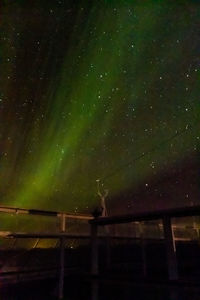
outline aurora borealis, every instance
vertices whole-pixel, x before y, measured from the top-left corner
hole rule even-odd
[[[198,157],[199,139],[199,128],[198,123],[200,103],[199,99],[200,57],[200,38],[199,34],[200,6],[197,1],[179,1],[175,4],[169,1],[147,1],[143,2],[126,0],[72,1],[63,0],[43,1],[4,0],[1,7],[0,125],[0,187],[1,203],[31,208],[55,209],[73,211],[89,211],[97,204],[96,179],[100,179],[109,190],[110,206],[114,205],[116,199],[127,190],[149,186],[149,182],[163,174],[166,170],[176,168],[177,164],[184,164],[185,159],[191,156]],[[136,162],[133,160],[144,153],[148,153]],[[155,151],[148,151],[157,147]],[[177,134],[175,138],[169,139]]]

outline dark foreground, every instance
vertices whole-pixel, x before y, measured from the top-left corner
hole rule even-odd
[[[168,281],[166,262],[165,248],[163,243],[148,243],[145,248],[146,256],[146,278],[143,274],[143,268],[140,244],[134,243],[122,245],[116,245],[111,248],[111,267],[106,269],[106,254],[104,245],[100,245],[100,255],[99,259],[100,267],[100,276],[92,279],[89,273],[90,259],[90,250],[87,246],[71,250],[66,250],[66,273],[64,291],[64,300],[123,300],[199,300],[200,298],[200,248],[198,242],[177,243],[177,247],[178,267],[180,276],[180,280],[175,282]],[[18,274],[18,281],[16,276],[10,276],[14,279],[10,281],[4,279],[2,271],[0,275],[0,300],[53,300],[57,299],[58,291],[58,270],[48,274],[53,279],[47,279],[47,276],[41,276],[39,281],[39,275],[30,277],[29,270],[40,268],[54,267],[58,267],[59,257],[59,249],[55,250],[42,251],[36,250],[23,253],[6,253],[1,252],[0,258],[2,262],[8,261],[6,268],[13,267]],[[20,269],[23,273],[19,276]]]
[[[108,300],[134,300],[132,299],[139,300],[199,300],[200,287],[196,286],[192,286],[171,284],[160,284],[129,281],[120,280],[122,281],[102,280],[91,280],[66,278],[64,295],[64,300]],[[57,299],[56,294],[55,281],[47,281],[35,282],[12,286],[1,289],[1,300],[53,300]]]

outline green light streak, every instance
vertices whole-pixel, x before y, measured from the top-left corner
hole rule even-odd
[[[30,78],[24,79],[25,91],[22,86],[5,84],[4,89],[8,99],[17,91],[15,100],[24,103],[27,97],[32,97],[36,105],[32,122],[27,119],[26,112],[19,111],[25,121],[22,123],[8,122],[9,118],[2,125],[2,131],[7,131],[13,143],[3,147],[6,154],[2,159],[1,177],[5,177],[9,184],[6,188],[2,186],[3,202],[28,207],[73,210],[77,207],[81,210],[95,205],[96,178],[103,178],[113,170],[125,164],[142,153],[147,151],[157,144],[193,122],[199,108],[198,94],[199,90],[197,73],[191,61],[196,52],[190,49],[183,37],[193,29],[194,16],[189,18],[180,8],[176,16],[173,6],[160,4],[149,1],[147,5],[135,4],[130,1],[125,2],[109,1],[95,4],[87,10],[80,5],[65,43],[65,15],[62,15],[62,10],[55,11],[55,15],[60,17],[59,22],[47,16],[43,36],[48,42],[41,41],[41,49],[47,49],[38,60],[38,53],[33,50],[31,66],[35,66],[28,74],[35,77],[32,84],[28,83]],[[162,172],[165,168],[185,158],[200,141],[195,139],[199,131],[196,129],[173,142],[173,147],[167,145],[133,165],[121,170],[106,182],[112,197],[131,187],[136,188],[150,178]],[[32,23],[20,22],[19,30],[28,40],[28,34],[31,30],[39,35],[36,26]],[[60,39],[49,37],[48,25],[52,22],[59,24]],[[45,88],[40,82],[40,75],[38,69],[48,78]],[[5,68],[5,77],[11,68],[21,68],[14,62]],[[24,42],[20,40],[16,45],[18,55]],[[20,17],[26,10],[23,6],[18,12]],[[16,116],[10,103],[10,116]],[[30,87],[35,86],[35,94],[32,96]],[[12,7],[7,7],[9,20]],[[151,161],[155,162],[155,170],[150,167]],[[191,75],[186,76],[190,64]],[[65,51],[60,55],[60,47]],[[24,139],[20,139],[20,133]]]

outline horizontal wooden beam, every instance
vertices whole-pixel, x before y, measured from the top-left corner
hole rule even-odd
[[[88,214],[80,214],[64,212],[53,211],[34,209],[29,209],[14,207],[4,206],[0,206],[0,213],[17,214],[25,214],[42,216],[57,217],[63,216],[67,218],[83,220],[89,220],[93,219],[93,216]]]
[[[61,233],[54,234],[44,233],[28,233],[16,232],[0,231],[0,238],[5,238],[10,239],[17,238],[30,239],[28,238],[37,239],[39,238],[44,239],[61,239],[59,238],[64,237],[67,239],[88,239],[88,240],[92,237],[89,235],[84,235],[78,234],[80,235],[75,234]],[[110,235],[109,238],[115,240],[124,240],[141,241],[141,237],[130,236]],[[157,242],[159,243],[164,241],[164,238],[161,237],[157,238],[153,238],[143,237],[143,239],[147,242]],[[175,241],[191,241],[195,239],[190,238],[186,238],[182,237],[184,238],[175,238]],[[98,239],[107,239],[107,235],[98,235]]]
[[[137,213],[121,215],[118,215],[110,217],[99,217],[88,221],[92,224],[96,224],[100,226],[115,224],[128,223],[138,221],[147,221],[163,219],[163,217],[177,218],[181,217],[196,216],[200,216],[200,206],[188,206],[190,207],[185,207],[175,208],[166,210],[148,211],[150,212]]]
[[[79,239],[90,239],[90,236],[88,235],[78,235],[66,233],[47,233],[43,232],[39,233],[34,233],[16,232],[9,232],[3,233],[5,232],[0,232],[0,237],[7,238],[33,238],[50,239],[59,239],[63,237],[63,238],[74,239],[74,238]]]

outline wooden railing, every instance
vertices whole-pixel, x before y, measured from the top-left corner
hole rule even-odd
[[[97,275],[99,270],[98,261],[98,226],[105,226],[114,224],[118,224],[134,222],[141,222],[146,221],[161,220],[162,224],[166,249],[167,256],[168,274],[170,280],[178,280],[178,272],[176,254],[176,248],[174,235],[172,223],[172,218],[178,218],[192,216],[200,216],[200,206],[191,206],[185,207],[176,208],[165,210],[154,211],[139,213],[135,213],[124,215],[119,215],[107,217],[101,217],[88,221],[91,225],[92,254],[91,259],[91,272],[93,275]]]

